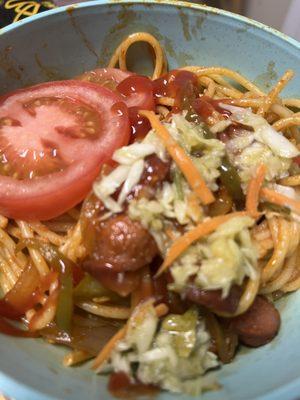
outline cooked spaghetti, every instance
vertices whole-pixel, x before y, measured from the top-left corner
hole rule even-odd
[[[166,58],[160,43],[149,33],[139,32],[126,37],[114,52],[107,68],[90,71],[69,81],[46,83],[5,95],[0,102],[1,155],[0,202],[0,283],[3,296],[0,306],[0,331],[6,334],[27,337],[43,337],[50,343],[64,344],[73,350],[64,357],[63,365],[70,366],[92,359],[92,368],[97,372],[111,371],[110,389],[115,393],[145,386],[192,394],[217,387],[214,376],[205,373],[233,360],[239,344],[255,347],[266,344],[276,336],[280,326],[280,316],[273,303],[285,294],[300,289],[300,196],[300,162],[299,151],[300,99],[281,98],[281,92],[293,77],[293,71],[287,70],[268,94],[235,71],[223,67],[189,66],[168,72]],[[127,71],[127,50],[135,42],[144,42],[151,47],[154,60],[153,75],[149,78]]]

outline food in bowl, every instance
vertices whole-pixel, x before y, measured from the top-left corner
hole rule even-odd
[[[300,287],[300,274],[298,268],[300,229],[299,223],[300,203],[296,187],[300,184],[298,137],[300,99],[280,99],[280,92],[294,75],[290,69],[267,94],[237,72],[221,67],[192,66],[169,71],[162,47],[152,35],[140,31],[127,37],[115,51],[107,68],[91,70],[71,80],[44,83],[6,94],[0,100],[1,148],[0,208],[1,216],[1,288],[4,294],[0,304],[0,331],[14,336],[43,337],[49,342],[67,345],[73,349],[64,359],[64,365],[74,365],[91,359],[95,372],[110,373],[109,387],[115,395],[133,390],[143,391],[155,388],[195,395],[218,386],[214,377],[207,372],[233,360],[240,343],[256,348],[272,341],[280,327],[280,316],[274,304],[276,299]],[[128,48],[137,41],[147,42],[154,51],[154,69],[152,79],[127,71],[126,56]]]

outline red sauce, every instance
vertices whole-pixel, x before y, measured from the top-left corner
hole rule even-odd
[[[202,96],[198,98],[193,102],[193,106],[196,112],[202,117],[205,122],[208,118],[212,116],[215,111],[216,111],[221,114],[224,118],[228,118],[231,114],[228,110],[226,110],[219,105],[224,101],[222,100],[214,100],[211,98],[207,96]]]
[[[154,110],[155,106],[152,82],[149,78],[137,75],[133,75],[121,82],[117,87],[118,92],[120,92],[129,110],[129,117],[131,125],[131,134],[130,143],[144,138],[151,128],[149,121],[146,118],[139,116],[138,111],[142,109],[150,110]]]
[[[293,161],[295,163],[300,166],[300,156],[298,156],[294,158]]]
[[[139,382],[132,383],[128,375],[123,372],[118,372],[110,375],[108,387],[109,390],[112,395],[118,398],[125,399],[134,399],[143,396],[152,397],[158,394],[160,390],[156,387],[151,385],[145,385]]]
[[[137,107],[130,107],[129,110],[129,116],[131,127],[131,131],[130,144],[143,139],[147,134],[150,131],[151,127],[149,120],[146,118],[141,116],[138,112],[139,111]]]
[[[156,98],[165,97],[170,97],[175,98],[191,83],[197,87],[197,79],[196,75],[188,71],[176,70],[172,70],[167,74],[162,77],[157,79],[153,81],[153,93]]]

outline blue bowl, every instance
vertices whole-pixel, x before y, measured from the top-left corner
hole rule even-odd
[[[105,66],[113,50],[123,37],[130,33],[141,30],[154,34],[165,47],[171,68],[188,64],[203,65],[221,65],[239,71],[267,90],[286,69],[291,68],[299,74],[285,90],[285,95],[296,96],[300,94],[300,46],[298,42],[266,26],[236,15],[208,7],[169,0],[119,1],[97,0],[69,7],[56,9],[24,20],[0,30],[0,91],[5,91],[42,81],[71,77],[99,65]],[[206,393],[202,400],[241,400],[245,399],[276,400],[300,399],[300,348],[299,344],[300,336],[300,292],[287,297],[279,303],[282,314],[282,328],[277,338],[270,344],[258,349],[240,351],[233,363],[222,368],[217,374],[222,387],[219,391]],[[17,400],[45,400],[64,399],[81,400],[85,398],[92,400],[107,400],[112,398],[106,390],[106,379],[91,373],[88,365],[72,369],[64,368],[61,363],[64,352],[62,348],[49,345],[39,340],[23,340],[0,336],[0,391]],[[163,393],[158,399],[169,400],[175,396]],[[147,68],[142,62],[142,57],[138,57],[137,68]]]

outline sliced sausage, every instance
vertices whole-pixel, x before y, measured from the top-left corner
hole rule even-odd
[[[90,270],[90,272],[93,276],[96,279],[106,288],[116,293],[121,296],[126,297],[136,289],[140,285],[141,279],[141,275],[140,271],[128,272],[115,272],[109,268],[97,268],[97,267]]]
[[[192,285],[186,289],[185,294],[186,298],[192,302],[196,304],[204,306],[213,311],[218,312],[234,313],[238,306],[241,295],[241,289],[237,286],[233,286],[230,290],[229,294],[225,297],[222,297],[222,290],[204,290]]]
[[[84,269],[95,276],[95,270],[103,268],[109,268],[115,272],[135,271],[150,263],[158,252],[156,244],[149,232],[137,221],[133,221],[127,216],[123,214],[114,216],[107,220],[98,223],[95,227],[93,245],[88,259],[83,264]]]
[[[280,315],[278,311],[272,303],[262,296],[257,296],[254,302],[247,312],[231,320],[231,326],[238,335],[241,342],[252,347],[259,347],[271,341],[277,335],[280,325]]]

